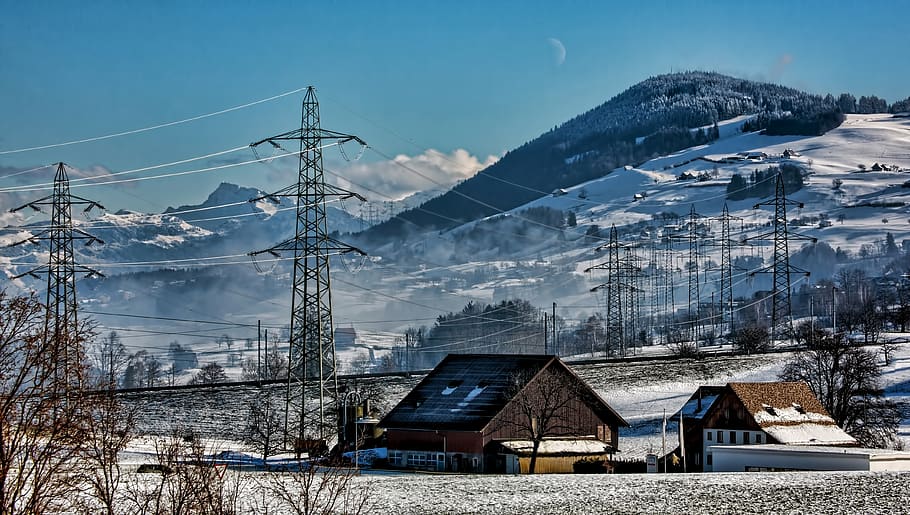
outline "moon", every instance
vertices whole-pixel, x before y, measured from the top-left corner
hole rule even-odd
[[[548,44],[552,47],[557,66],[561,66],[565,62],[566,54],[566,49],[562,42],[558,38],[549,37],[547,40]]]

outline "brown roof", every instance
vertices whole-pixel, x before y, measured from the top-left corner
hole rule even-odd
[[[767,406],[777,410],[799,407],[806,412],[821,415],[830,419],[830,423],[834,423],[827,411],[805,382],[766,382],[744,383],[728,383],[729,388],[733,391],[742,402],[746,409],[757,419],[756,414],[767,412]],[[769,425],[774,423],[756,420],[761,425]],[[822,422],[816,419],[816,423]]]

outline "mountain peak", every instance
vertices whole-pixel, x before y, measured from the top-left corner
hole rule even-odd
[[[226,182],[222,182],[207,198],[202,204],[194,205],[185,205],[177,207],[168,207],[163,214],[169,214],[175,212],[201,208],[210,207],[238,202],[244,202],[261,194],[258,189],[239,186],[235,184]]]

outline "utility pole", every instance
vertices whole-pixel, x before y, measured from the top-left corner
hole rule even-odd
[[[252,148],[265,143],[281,149],[279,141],[295,141],[299,143],[299,165],[297,182],[277,192],[250,201],[269,200],[276,201],[282,197],[292,198],[297,206],[295,236],[265,250],[250,252],[251,256],[267,253],[276,256],[283,252],[293,252],[292,295],[288,370],[285,412],[285,445],[291,445],[299,455],[303,444],[314,439],[325,441],[338,425],[330,422],[330,414],[338,412],[339,404],[332,313],[330,273],[330,256],[354,252],[365,256],[363,251],[328,236],[326,216],[326,201],[328,197],[365,199],[361,195],[326,184],[324,177],[322,147],[352,141],[365,145],[357,136],[322,129],[315,88],[309,86],[302,104],[301,128],[251,143]]]
[[[556,311],[557,303],[554,301],[552,304],[552,319],[553,343],[554,355],[558,356],[559,352],[558,341],[556,317]]]
[[[259,380],[260,387],[262,383],[262,339],[261,324],[261,320],[257,320],[257,377]]]
[[[548,325],[547,318],[548,316],[546,312],[543,313],[544,317],[543,319],[544,329],[544,355],[549,355],[548,348]]]
[[[45,347],[51,354],[51,362],[55,364],[55,378],[57,387],[64,387],[64,394],[68,394],[69,390],[82,386],[74,383],[78,378],[76,371],[82,364],[83,354],[82,343],[78,339],[78,329],[76,283],[76,274],[85,274],[86,278],[104,276],[99,271],[76,264],[74,253],[74,240],[84,241],[85,246],[105,243],[98,238],[73,227],[72,210],[73,205],[84,205],[83,212],[87,213],[94,208],[105,209],[100,203],[71,194],[65,164],[61,162],[57,165],[52,194],[10,210],[15,213],[27,207],[40,212],[42,206],[52,206],[50,227],[22,241],[11,244],[10,248],[26,243],[49,242],[48,264],[33,268],[29,271],[10,277],[14,279],[28,275],[37,278],[41,275],[47,275],[46,310],[44,333]]]

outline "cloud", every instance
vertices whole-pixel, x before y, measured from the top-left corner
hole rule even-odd
[[[566,49],[563,43],[557,38],[550,37],[546,39],[552,49],[555,62],[556,66],[561,66],[565,62],[566,56]]]
[[[496,162],[498,158],[491,155],[482,161],[463,149],[456,149],[450,155],[431,149],[415,156],[400,154],[391,160],[367,163],[360,161],[349,163],[337,168],[330,167],[326,174],[326,180],[338,186],[356,191],[373,200],[401,199],[417,192],[444,187],[450,188],[460,181],[472,177],[478,172]],[[373,191],[364,191],[360,188],[367,188]],[[375,198],[378,194],[382,198]]]

